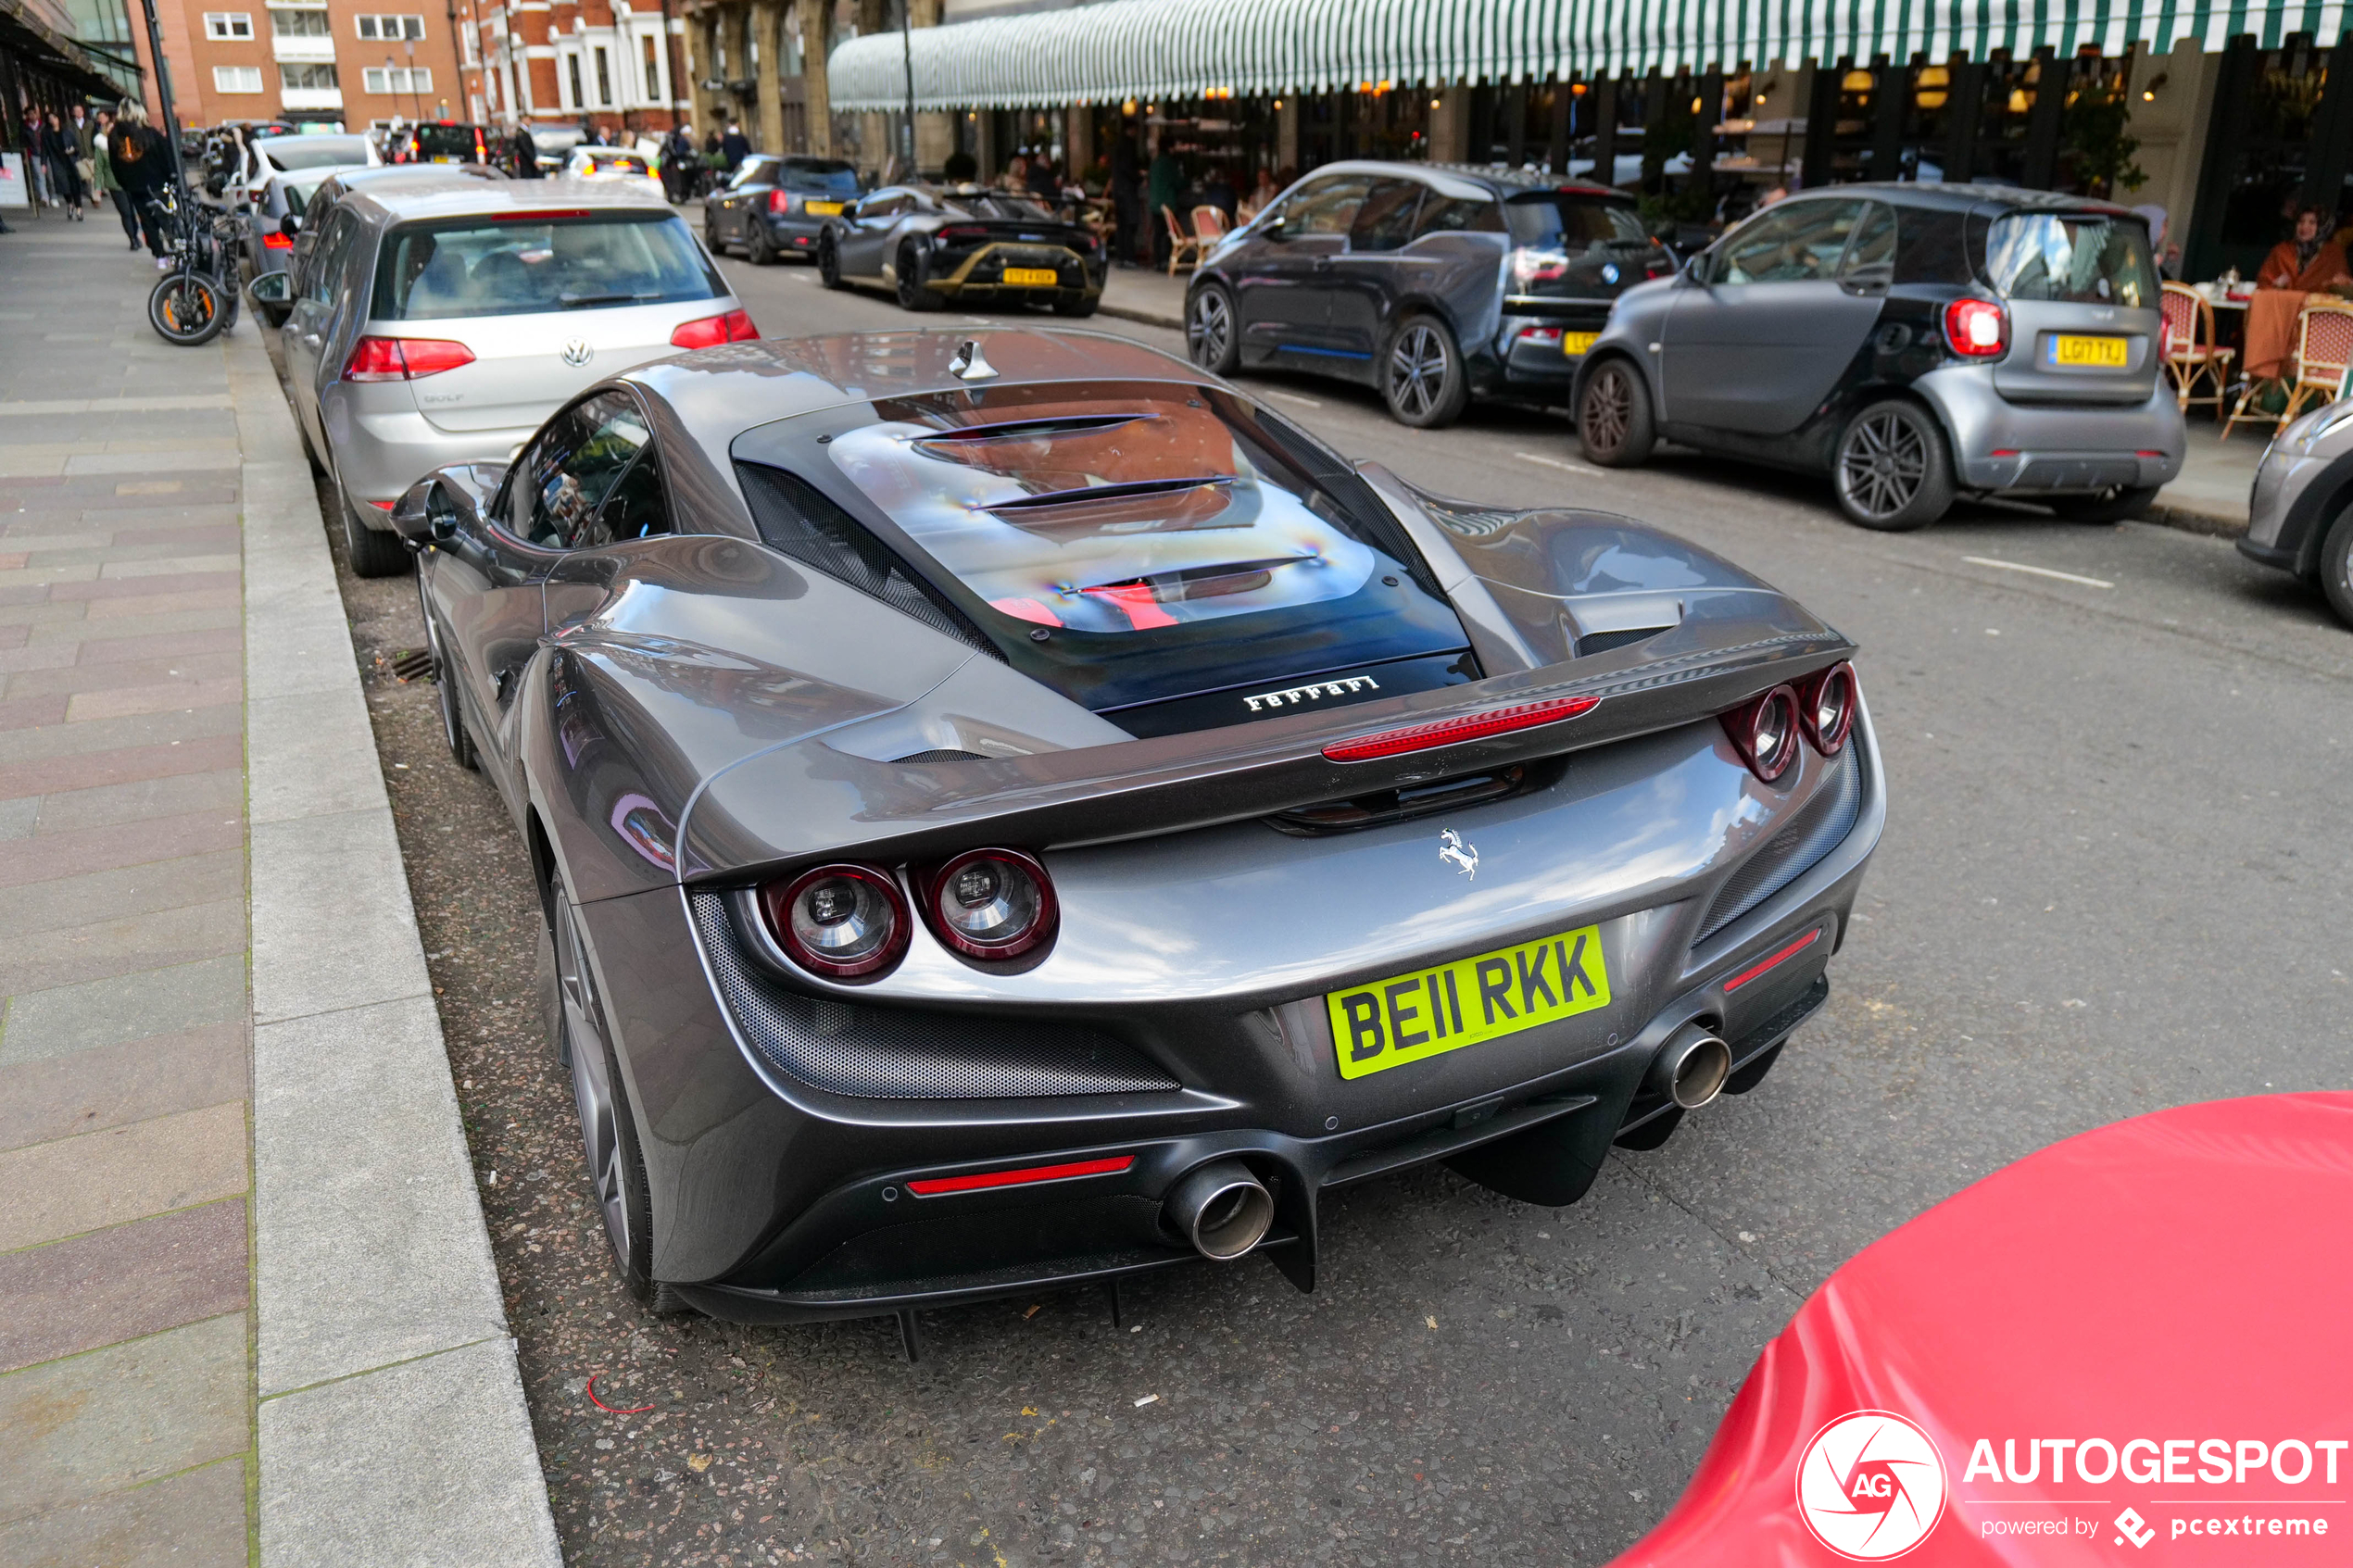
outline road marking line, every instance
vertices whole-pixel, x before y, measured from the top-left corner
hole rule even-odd
[[[1596,477],[1606,477],[1603,470],[1566,460],[1529,452],[1515,452],[1513,456],[1523,460],[1576,473]]]
[[[1967,563],[2031,574],[2102,589],[2113,589],[2116,583],[2108,581],[2032,565],[1988,558],[1969,556],[1962,558]]]
[[[1299,395],[1279,391],[1269,388],[1260,389],[1265,395],[1311,408],[1321,408],[1325,406],[1321,401]]]

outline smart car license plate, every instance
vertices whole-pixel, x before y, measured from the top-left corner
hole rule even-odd
[[[1340,1075],[1352,1079],[1605,1007],[1612,999],[1598,926],[1590,926],[1327,995],[1327,1003]]]
[[[2071,334],[2055,334],[2051,341],[2051,364],[2064,368],[2125,369],[2129,357],[2128,340],[2120,337]]]
[[[1566,332],[1562,333],[1564,355],[1570,357],[1581,356],[1590,351],[1599,336],[1597,332]]]
[[[820,216],[834,216],[841,213],[844,204],[837,201],[812,201],[804,202],[804,211],[810,215]]]
[[[1007,268],[1003,274],[1003,282],[1010,286],[1055,286],[1059,281],[1057,272],[1051,269],[1024,268]]]

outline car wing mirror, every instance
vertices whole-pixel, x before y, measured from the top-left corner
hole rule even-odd
[[[245,287],[245,296],[258,315],[272,328],[282,327],[291,312],[294,305],[291,277],[283,271],[258,273]]]
[[[450,517],[447,502],[441,495],[436,479],[428,479],[411,487],[394,504],[390,519],[395,532],[411,550],[419,550],[454,533],[454,517]],[[446,530],[437,525],[444,517],[449,518],[449,527]]]
[[[279,220],[278,232],[283,237],[292,240],[299,233],[302,228],[302,217],[300,213],[289,211]]]
[[[1279,240],[1288,238],[1287,220],[1283,214],[1277,213],[1262,220],[1257,232],[1266,238]]]

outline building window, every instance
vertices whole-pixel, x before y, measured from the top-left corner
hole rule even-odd
[[[273,8],[271,12],[273,35],[282,38],[327,38],[332,36],[332,23],[325,10]]]
[[[647,34],[642,39],[644,56],[644,90],[647,99],[658,103],[663,100],[662,83],[659,66],[658,41],[654,35]]]
[[[217,41],[249,40],[254,36],[250,13],[204,13],[206,38]]]
[[[314,63],[283,63],[279,66],[283,89],[290,91],[339,90],[339,82],[336,67],[333,64]]]
[[[225,94],[260,94],[263,90],[261,72],[259,66],[220,66],[213,68],[213,77],[217,93]]]
[[[611,107],[613,101],[608,51],[601,46],[594,50],[595,66],[598,87],[598,102],[601,107]]]
[[[585,107],[585,96],[583,86],[580,59],[576,53],[566,56],[568,69],[571,101],[566,107]]]
[[[364,41],[421,41],[425,37],[422,15],[396,15],[367,14],[357,17],[358,36]]]
[[[431,93],[433,89],[431,70],[426,68],[365,68],[363,71],[363,91],[372,94],[422,94]]]

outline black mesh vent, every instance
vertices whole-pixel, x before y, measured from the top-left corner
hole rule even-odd
[[[745,956],[724,895],[698,891],[689,895],[690,909],[724,1001],[749,1040],[774,1067],[821,1090],[847,1096],[898,1099],[960,1099],[1169,1092],[1182,1086],[1115,1039],[1081,1027],[866,1006],[802,995],[774,981]]]
[[[1833,768],[1831,777],[1791,822],[1738,869],[1716,897],[1696,940],[1705,941],[1781,890],[1823,859],[1851,830],[1858,815],[1862,793],[1861,760],[1851,749]]]
[[[892,759],[899,764],[923,764],[959,761],[988,760],[984,755],[956,748],[940,748],[922,751]]]
[[[928,626],[1003,661],[1003,654],[963,614],[939,596],[890,550],[821,490],[797,475],[764,465],[742,462],[736,466],[762,540],[806,566],[858,588]]]

